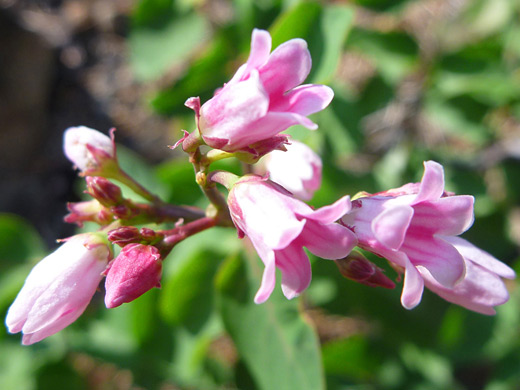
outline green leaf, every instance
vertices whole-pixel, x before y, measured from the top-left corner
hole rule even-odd
[[[213,94],[216,88],[221,87],[230,74],[227,65],[229,60],[237,55],[237,45],[232,36],[230,37],[225,31],[221,31],[201,54],[192,64],[186,74],[168,88],[158,93],[151,102],[154,109],[158,112],[165,115],[169,115],[189,112],[184,103],[187,98],[194,96],[200,96],[202,102],[210,98]]]
[[[203,17],[193,12],[189,13],[176,12],[171,1],[158,0],[154,1],[142,1],[133,18],[134,23],[129,37],[130,55],[130,62],[137,77],[143,80],[149,80],[159,77],[167,70],[185,61],[206,38],[208,30],[208,24]]]
[[[312,34],[309,40],[309,46],[313,55],[313,67],[309,79],[314,83],[329,83],[334,75],[338,65],[345,41],[352,26],[354,17],[354,13],[352,8],[344,5],[332,5],[324,8],[320,16],[318,30],[320,34]]]
[[[286,389],[311,390],[324,389],[324,383],[317,337],[312,328],[303,318],[298,309],[298,300],[287,301],[278,287],[267,302],[257,305],[252,301],[261,280],[262,268],[257,257],[247,260],[238,255],[229,258],[220,270],[217,280],[221,315],[225,326],[259,389],[273,389],[282,390]]]
[[[276,47],[286,41],[295,38],[306,38],[312,30],[313,25],[317,22],[322,8],[320,4],[316,2],[311,1],[299,3],[290,8],[279,16],[274,22],[270,30],[273,48]]]
[[[162,316],[168,323],[175,325],[183,325],[194,331],[201,329],[210,318],[212,314],[214,302],[214,295],[213,280],[220,262],[228,255],[229,251],[237,250],[241,244],[236,236],[236,232],[231,229],[223,228],[212,228],[187,239],[177,245],[164,263],[163,284],[159,302],[159,309]]]
[[[208,320],[212,313],[214,297],[213,279],[222,258],[223,257],[214,251],[202,249],[196,252],[187,259],[177,271],[169,278],[163,281],[162,291],[160,297],[160,307],[164,318],[170,323],[176,325],[184,324],[192,329],[197,330],[201,328]]]
[[[329,83],[335,72],[344,44],[353,22],[353,11],[351,7],[340,5],[334,5],[323,7],[318,2],[302,2],[290,8],[279,16],[270,29],[273,41],[273,48],[290,39],[300,38],[307,39],[313,62],[313,67],[308,78],[312,83]]]
[[[415,68],[418,63],[418,48],[416,43],[409,35],[399,32],[382,33],[358,28],[354,28],[350,34],[347,45],[361,52],[365,56],[369,56],[377,67],[383,78],[389,83],[394,84],[398,82]]]
[[[157,177],[152,166],[148,164],[145,160],[136,153],[118,144],[117,151],[118,160],[122,168],[140,184],[146,188],[146,189],[162,198],[166,195],[166,189],[160,182]],[[121,183],[117,183],[122,189],[124,197],[138,201],[144,201],[141,197],[133,192],[133,191]]]
[[[26,221],[22,218],[18,216],[10,214],[0,214],[0,271],[19,262],[30,262],[41,256],[45,253],[45,247],[41,238],[34,228]]]

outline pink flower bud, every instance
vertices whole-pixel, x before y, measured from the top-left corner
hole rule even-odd
[[[473,222],[473,206],[474,200],[472,196],[452,196],[444,190],[444,178],[443,167],[435,162],[428,160],[425,164],[425,170],[421,183],[411,183],[401,187],[374,195],[362,197],[353,201],[353,209],[342,218],[342,222],[356,233],[360,247],[385,258],[404,271],[405,276],[401,301],[404,307],[410,309],[414,307],[420,302],[425,285],[445,299],[475,311],[485,314],[494,314],[494,307],[508,301],[508,293],[500,277],[515,278],[514,271],[490,255],[457,236],[467,230]]]
[[[86,178],[87,188],[87,192],[100,203],[104,206],[108,207],[117,205],[123,202],[122,192],[119,186],[115,185],[107,179],[102,177],[94,176],[90,176]]]
[[[102,278],[102,274],[112,256],[112,252],[105,239],[96,234],[81,234],[68,239],[62,246],[39,262],[31,271],[17,297],[9,309],[5,322],[11,333],[23,332],[22,344],[27,345],[35,343],[61,330],[73,322],[82,314],[95,292]]]
[[[281,185],[296,197],[302,200],[310,200],[321,184],[322,166],[321,158],[310,148],[306,145],[297,141],[291,140],[289,144],[285,145],[286,151],[275,150],[263,158],[265,168],[271,180]]]
[[[345,258],[336,260],[335,262],[340,272],[344,277],[372,287],[382,287],[391,289],[395,287],[395,285],[388,277],[384,275],[384,271],[371,262],[358,252],[355,251]]]
[[[333,98],[333,91],[328,87],[321,85],[299,85],[305,80],[311,69],[311,58],[305,41],[301,39],[293,39],[282,44],[271,53],[271,37],[267,31],[255,29],[252,34],[251,51],[247,62],[239,68],[231,80],[215,93],[214,97],[201,106],[195,97],[187,100],[186,105],[195,110],[200,133],[205,142],[211,147],[231,152],[242,150],[253,144],[273,137],[293,125],[300,124],[310,129],[316,129],[317,125],[306,117],[325,108]]]
[[[67,129],[64,134],[64,152],[68,159],[78,168],[83,172],[92,169],[97,169],[105,160],[113,160],[115,157],[113,140],[104,134],[96,130],[83,126],[78,127],[72,127]]]
[[[113,243],[123,247],[129,244],[133,243],[137,243],[141,241],[141,235],[138,228],[131,226],[124,226],[119,228],[112,230],[108,232],[108,239]]]
[[[158,249],[152,246],[139,244],[129,244],[122,249],[121,252],[111,264],[107,274],[105,285],[106,292],[105,299],[106,308],[113,308],[132,301],[151,289],[155,287],[160,287],[160,282],[162,271],[162,260]]]
[[[265,265],[261,286],[255,297],[255,303],[261,303],[268,299],[275,286],[275,269],[279,268],[282,273],[282,290],[286,297],[290,299],[300,294],[309,285],[311,278],[311,267],[303,246],[317,256],[328,259],[338,259],[347,256],[357,242],[354,234],[348,229],[335,222],[350,209],[350,199],[345,196],[332,205],[313,210],[309,206],[293,197],[284,189],[275,183],[256,175],[247,175],[237,181],[228,195],[228,201],[231,217],[241,236],[248,236]]]
[[[68,203],[67,207],[70,213],[64,217],[64,221],[68,223],[75,223],[82,228],[84,222],[95,222],[101,224],[107,224],[114,220],[111,213],[107,213],[104,207],[96,200],[82,202]]]

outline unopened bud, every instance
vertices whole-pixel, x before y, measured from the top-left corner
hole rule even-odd
[[[104,206],[109,207],[118,205],[123,202],[122,192],[119,186],[114,184],[105,178],[96,176],[92,177],[86,177],[87,187],[87,193],[89,194],[97,200]]]
[[[109,162],[115,162],[114,144],[114,140],[99,131],[83,126],[73,127],[66,130],[64,134],[64,152],[67,157],[71,161],[83,172],[93,169],[98,170]]]
[[[107,274],[105,285],[106,290],[105,303],[107,308],[114,308],[124,303],[130,302],[137,298],[154,287],[160,287],[160,282],[162,271],[162,260],[159,250],[155,247],[147,245],[137,244],[129,244],[122,249],[119,255],[111,264]]]
[[[388,277],[384,275],[384,270],[378,267],[367,259],[360,252],[353,252],[345,258],[334,261],[338,267],[340,272],[344,277],[372,287],[380,287],[392,289],[396,286]]]
[[[108,232],[108,239],[113,243],[123,247],[129,244],[134,243],[139,243],[141,240],[141,235],[139,231],[136,227],[130,226],[124,226],[117,229],[112,230]]]
[[[117,219],[126,220],[126,219],[130,219],[137,214],[129,207],[125,204],[121,204],[116,206],[110,207],[110,210]]]
[[[149,228],[144,227],[140,229],[141,236],[142,238],[142,242],[146,242],[148,244],[154,244],[163,238],[164,238],[164,235],[153,230]]]
[[[75,223],[82,228],[84,222],[93,222],[101,224],[105,224],[110,222],[114,219],[112,215],[96,200],[82,202],[68,203],[67,207],[70,213],[64,217],[64,221],[68,223]]]

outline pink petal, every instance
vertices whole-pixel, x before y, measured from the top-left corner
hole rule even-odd
[[[45,292],[38,298],[30,312],[22,330],[25,333],[35,333],[47,327],[53,327],[53,322],[70,312],[79,312],[75,319],[81,314],[90,301],[96,290],[102,278],[101,274],[106,267],[106,263],[99,261],[84,263],[71,270],[64,270],[65,272],[49,286]]]
[[[305,220],[298,220],[293,211],[294,203],[301,203],[301,207],[309,207],[304,204],[282,194],[265,182],[247,182],[236,184],[232,191],[242,215],[235,219],[241,229],[255,242],[261,242],[266,246],[272,249],[283,249],[299,236],[305,225]],[[275,217],[277,222],[273,223]]]
[[[252,243],[263,262],[265,267],[264,270],[260,287],[255,296],[254,301],[257,304],[263,303],[269,298],[271,294],[274,289],[276,281],[276,271],[275,254],[272,250],[268,248],[262,243],[251,240]]]
[[[305,217],[318,222],[322,224],[329,224],[338,220],[351,210],[351,203],[350,198],[348,195],[341,198],[331,205],[325,206],[311,212],[301,213],[301,215]]]
[[[398,205],[393,207],[390,207],[377,216],[372,222],[372,230],[377,240],[386,247],[393,250],[396,250],[400,248],[403,242],[411,220],[414,214],[412,207],[405,205]]]
[[[302,85],[277,98],[273,96],[271,99],[269,110],[271,111],[286,112],[291,112],[306,116],[322,110],[328,106],[333,99],[334,93],[332,89],[323,85]]]
[[[259,69],[260,77],[265,88],[269,95],[280,95],[302,83],[310,72],[311,66],[311,58],[305,41],[301,39],[293,39],[278,46],[271,54],[268,61],[263,67]]]
[[[339,259],[347,256],[357,244],[357,239],[354,233],[347,228],[341,225],[335,223],[324,225],[312,220],[308,220],[297,242],[306,247],[310,252],[319,257],[327,259]]]
[[[88,305],[90,301],[86,301],[83,305],[79,307],[74,310],[68,311],[64,313],[58,318],[47,326],[37,331],[30,333],[24,333],[22,340],[22,345],[30,345],[40,341],[62,330],[69,325],[76,321],[79,317],[84,311]]]
[[[243,131],[237,132],[234,134],[232,139],[229,143],[230,147],[222,148],[227,151],[235,151],[243,148],[251,144],[268,139],[277,135],[291,126],[299,124],[313,130],[317,129],[317,125],[309,119],[304,116],[295,113],[275,112],[268,112],[265,116],[255,121],[244,126]]]
[[[199,126],[202,136],[206,136],[227,139],[231,142],[248,132],[248,127],[250,123],[264,116],[267,112],[269,103],[269,99],[267,94],[260,83],[257,72],[253,71],[250,78],[245,81],[224,87],[219,94],[204,104],[200,110],[201,115],[199,121]]]
[[[447,301],[460,305],[468,309],[484,314],[491,315],[496,314],[493,307],[505,303],[509,298],[509,294],[502,280],[495,274],[470,261],[466,262],[466,277],[452,289],[447,288],[441,285],[426,271],[421,270],[424,279],[427,287]]]
[[[282,291],[289,300],[297,296],[310,285],[311,277],[311,266],[308,258],[301,246],[293,243],[283,250],[275,251],[276,261],[276,265],[282,270]]]
[[[435,200],[441,197],[444,192],[444,173],[442,165],[436,162],[432,161],[424,161],[425,171],[421,181],[419,193],[417,195],[413,203],[414,204],[427,200]]]
[[[387,252],[386,254],[382,253],[382,256],[402,267],[405,269],[405,274],[401,299],[402,306],[408,309],[412,309],[420,303],[424,287],[424,282],[419,272],[413,264],[409,260],[405,254],[401,252]]]
[[[492,256],[485,251],[475,246],[466,240],[459,237],[442,237],[442,239],[452,244],[459,252],[463,257],[470,261],[479,265],[485,269],[502,277],[509,279],[514,279],[516,276],[515,271],[508,266]]]
[[[437,234],[451,236],[460,234],[467,230],[472,224],[474,219],[473,209],[474,199],[472,196],[451,196],[432,201],[425,201],[413,206],[414,212],[414,216],[409,229],[420,229],[431,234]]]
[[[415,229],[412,233],[410,229],[405,241],[400,250],[404,252],[414,266],[424,266],[439,283],[449,288],[452,287],[464,277],[465,271],[465,266],[464,259],[454,247],[440,238],[420,235]]]
[[[271,37],[268,31],[256,29],[254,29],[252,35],[250,55],[247,61],[247,65],[244,74],[248,74],[253,69],[257,69],[264,65],[268,61],[271,49]]]

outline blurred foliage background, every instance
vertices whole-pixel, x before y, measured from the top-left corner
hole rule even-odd
[[[207,100],[246,59],[253,27],[269,29],[275,46],[296,36],[308,40],[314,67],[307,81],[331,85],[336,95],[330,107],[312,118],[321,126],[315,133],[295,127],[288,132],[312,146],[324,159],[324,184],[310,204],[320,206],[361,190],[374,192],[421,179],[424,160],[433,159],[445,165],[447,190],[476,196],[475,226],[463,236],[520,271],[520,0],[355,0],[349,1],[249,0],[0,0],[0,187],[0,312],[4,315],[32,265],[56,246],[54,239],[73,234],[74,228],[63,223],[66,202],[81,198],[82,184],[61,153],[61,135],[65,127],[82,124],[104,131],[115,125],[123,166],[167,200],[176,203],[205,205],[185,156],[165,148],[181,136],[180,129],[194,129],[193,113],[182,104],[191,95]],[[187,389],[330,390],[421,389],[513,390],[520,388],[520,293],[516,282],[508,283],[512,300],[488,318],[449,304],[427,291],[419,307],[409,312],[399,305],[400,285],[393,291],[374,289],[343,279],[333,263],[313,258],[313,283],[301,298],[287,302],[278,288],[267,303],[256,306],[252,301],[263,269],[257,255],[239,241],[231,229],[213,229],[181,243],[165,262],[163,287],[117,309],[106,310],[101,291],[78,322],[58,334],[32,347],[21,347],[20,336],[0,332],[0,389]],[[225,169],[239,168],[227,162]]]

